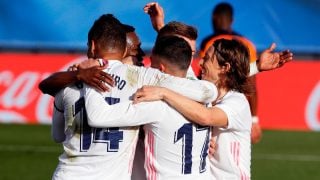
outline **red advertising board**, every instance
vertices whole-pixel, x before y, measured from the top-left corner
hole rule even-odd
[[[282,129],[305,130],[320,130],[320,61],[293,61],[284,66],[283,68],[269,72],[264,72],[257,75],[258,107],[258,114],[260,118],[262,127],[270,129]]]
[[[80,55],[60,54],[19,54],[1,53],[0,58],[0,122],[11,123],[42,123],[46,124],[50,123],[52,112],[52,99],[50,96],[42,94],[38,88],[39,82],[53,72],[64,70],[70,65],[84,58]]]
[[[280,69],[268,72],[264,72],[257,75],[258,101],[258,113],[262,128],[273,129],[308,130],[320,130],[320,61],[293,61]],[[1,53],[0,58],[0,123],[16,123],[37,124],[35,123],[48,124],[51,122],[52,108],[52,98],[47,95],[43,95],[38,89],[38,83],[43,79],[53,72],[65,70],[71,65],[86,58],[80,55],[60,54],[19,54]],[[198,59],[193,64],[194,71],[198,69],[197,65]]]

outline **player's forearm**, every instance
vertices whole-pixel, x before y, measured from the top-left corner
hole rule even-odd
[[[94,89],[90,88],[86,85],[85,86],[85,91],[84,95],[86,111],[87,111],[88,123],[91,127],[103,128],[106,127],[113,127],[130,126],[132,122],[127,121],[129,117],[134,115],[134,113],[131,107],[129,107],[133,105],[130,102],[130,101],[118,103],[114,105],[109,105],[105,100],[103,96]]]
[[[257,114],[257,93],[256,82],[256,78],[255,76],[251,76],[249,79],[249,82],[251,86],[250,87],[250,94],[247,95],[247,98],[250,106],[251,114],[252,116],[256,116]]]
[[[98,128],[113,127],[135,126],[137,124],[132,124],[130,117],[130,111],[128,112],[129,109],[125,109],[130,107],[129,102],[120,103],[118,104],[123,106],[119,108],[119,106],[113,105],[108,105],[106,102],[102,104],[99,103],[100,106],[94,107],[96,106],[86,106],[88,121],[89,126]],[[97,104],[97,101],[95,101],[95,104]],[[103,99],[102,96],[101,99]],[[90,101],[90,99],[87,100]]]
[[[102,104],[99,109],[97,108],[93,109],[87,108],[88,112],[88,124],[92,127],[104,128],[107,127],[124,127],[137,126],[154,122],[159,119],[148,112],[158,112],[162,110],[158,108],[164,107],[158,104],[164,102],[148,102],[136,104],[132,104],[133,101],[123,102],[112,105],[108,105],[107,103]]]
[[[188,119],[193,122],[204,126],[212,125],[213,120],[212,119],[212,113],[211,113],[209,108],[207,108],[202,104],[196,102],[170,90],[166,90],[163,94],[163,100],[165,101],[173,107],[182,114]]]
[[[160,85],[161,87],[165,87],[173,91],[191,99],[198,102],[206,103],[210,103],[214,101],[217,97],[218,93],[216,86],[210,82],[201,80],[201,81],[190,80],[183,78],[179,78],[181,79],[174,79],[173,81],[169,80],[164,80]]]
[[[62,143],[64,141],[66,137],[64,131],[64,118],[63,113],[58,112],[55,110],[54,110],[52,122],[51,133],[52,139],[57,143]]]
[[[39,89],[45,94],[49,94],[49,95],[53,96],[58,92],[65,87],[78,81],[79,80],[77,76],[77,71],[70,71],[68,72],[58,72],[53,74],[47,78],[41,81],[39,85]]]

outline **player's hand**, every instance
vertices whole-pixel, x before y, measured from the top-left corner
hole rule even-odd
[[[78,69],[79,64],[73,64],[73,65],[68,67],[67,71],[77,71]]]
[[[138,89],[134,95],[133,98],[134,103],[144,102],[149,101],[153,101],[162,100],[163,98],[163,94],[165,90],[165,88],[154,86],[143,86],[143,87]]]
[[[85,69],[90,68],[96,66],[100,66],[99,62],[95,59],[90,58],[90,59],[85,60],[83,61],[79,64],[78,65],[78,69]]]
[[[151,2],[151,3],[146,4],[143,9],[145,13],[149,14],[152,25],[154,29],[158,32],[164,25],[164,13],[163,9],[159,4],[155,2]]]
[[[263,51],[261,55],[259,60],[257,62],[257,66],[259,71],[266,71],[271,70],[282,67],[285,63],[290,62],[293,58],[293,53],[290,52],[290,50],[286,50],[281,52],[273,52],[276,47],[276,45],[275,43],[271,43],[273,44],[267,49]]]
[[[258,122],[254,123],[252,123],[251,134],[251,143],[253,144],[257,143],[261,140],[262,136],[262,131],[260,126]]]
[[[209,150],[209,158],[212,158],[215,152],[217,144],[216,146],[216,142],[214,138],[212,138],[210,139]]]
[[[114,84],[113,78],[110,75],[103,71],[104,67],[99,67],[95,66],[90,68],[84,69],[79,68],[77,75],[78,80],[80,80],[95,88],[99,91],[105,92],[103,91],[109,91],[109,87],[104,83],[106,83],[111,86],[115,85]]]

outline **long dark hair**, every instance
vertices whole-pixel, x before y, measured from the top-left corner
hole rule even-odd
[[[213,45],[214,49],[214,55],[216,56],[219,66],[224,66],[228,63],[230,64],[230,68],[228,72],[226,72],[226,76],[223,81],[223,85],[229,90],[237,91],[243,93],[249,93],[248,75],[250,70],[249,63],[249,52],[247,47],[237,40],[232,40],[220,39],[215,41]]]

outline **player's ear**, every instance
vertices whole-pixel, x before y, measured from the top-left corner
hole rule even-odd
[[[87,56],[90,58],[94,58],[95,54],[94,53],[95,45],[93,40],[89,41],[87,43],[88,48],[87,51]]]
[[[226,63],[226,64],[222,66],[222,72],[226,73],[230,71],[231,67],[230,63]]]
[[[95,49],[96,49],[94,40],[91,40],[91,47],[89,47],[92,54],[94,55],[95,53]]]
[[[164,64],[160,63],[159,68],[159,69],[161,72],[165,72],[166,69]]]
[[[126,57],[128,50],[128,48],[126,47],[122,56],[122,59]]]

